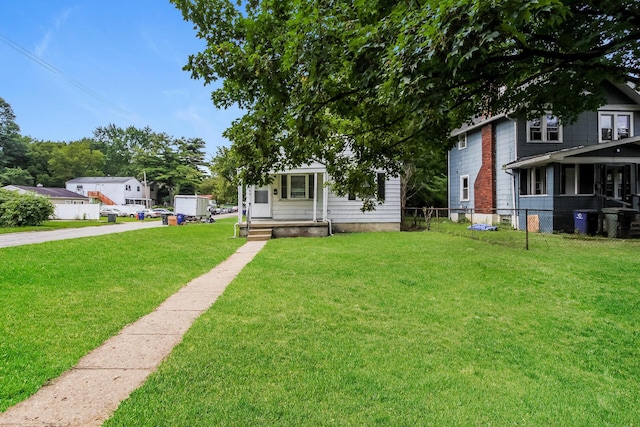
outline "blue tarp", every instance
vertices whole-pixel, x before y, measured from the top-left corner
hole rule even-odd
[[[497,231],[498,227],[496,226],[492,226],[485,224],[474,224],[466,228],[471,230],[482,231]]]

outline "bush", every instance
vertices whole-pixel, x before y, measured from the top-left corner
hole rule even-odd
[[[25,226],[36,226],[41,224],[51,216],[54,212],[54,208],[51,202],[47,198],[33,194],[20,194],[16,192],[0,189],[0,226],[8,227]]]

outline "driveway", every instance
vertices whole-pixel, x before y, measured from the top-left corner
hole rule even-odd
[[[162,221],[140,221],[138,222],[126,222],[100,226],[69,229],[64,229],[48,231],[35,231],[0,234],[0,248],[14,246],[40,243],[49,241],[70,239],[124,232],[146,228],[161,227]]]

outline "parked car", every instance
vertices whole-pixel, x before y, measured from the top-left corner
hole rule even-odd
[[[151,210],[156,213],[156,217],[159,217],[163,215],[173,215],[173,212],[167,209],[161,208],[155,208]]]
[[[99,212],[100,216],[107,216],[110,214],[114,214],[117,216],[123,217],[127,216],[127,214],[116,208],[112,208],[104,207],[106,208],[102,208]]]
[[[151,209],[143,209],[145,210],[138,211],[129,215],[132,219],[137,217],[139,213],[144,213],[144,217],[147,218],[153,218],[161,216],[155,212]]]

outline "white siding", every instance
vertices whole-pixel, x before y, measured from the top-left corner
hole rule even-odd
[[[354,200],[348,200],[348,197],[338,197],[329,191],[328,206],[329,213],[328,215],[332,222],[337,223],[400,223],[400,178],[389,178],[385,184],[385,203],[376,207],[376,211],[366,212],[361,212],[362,201],[358,199]]]

